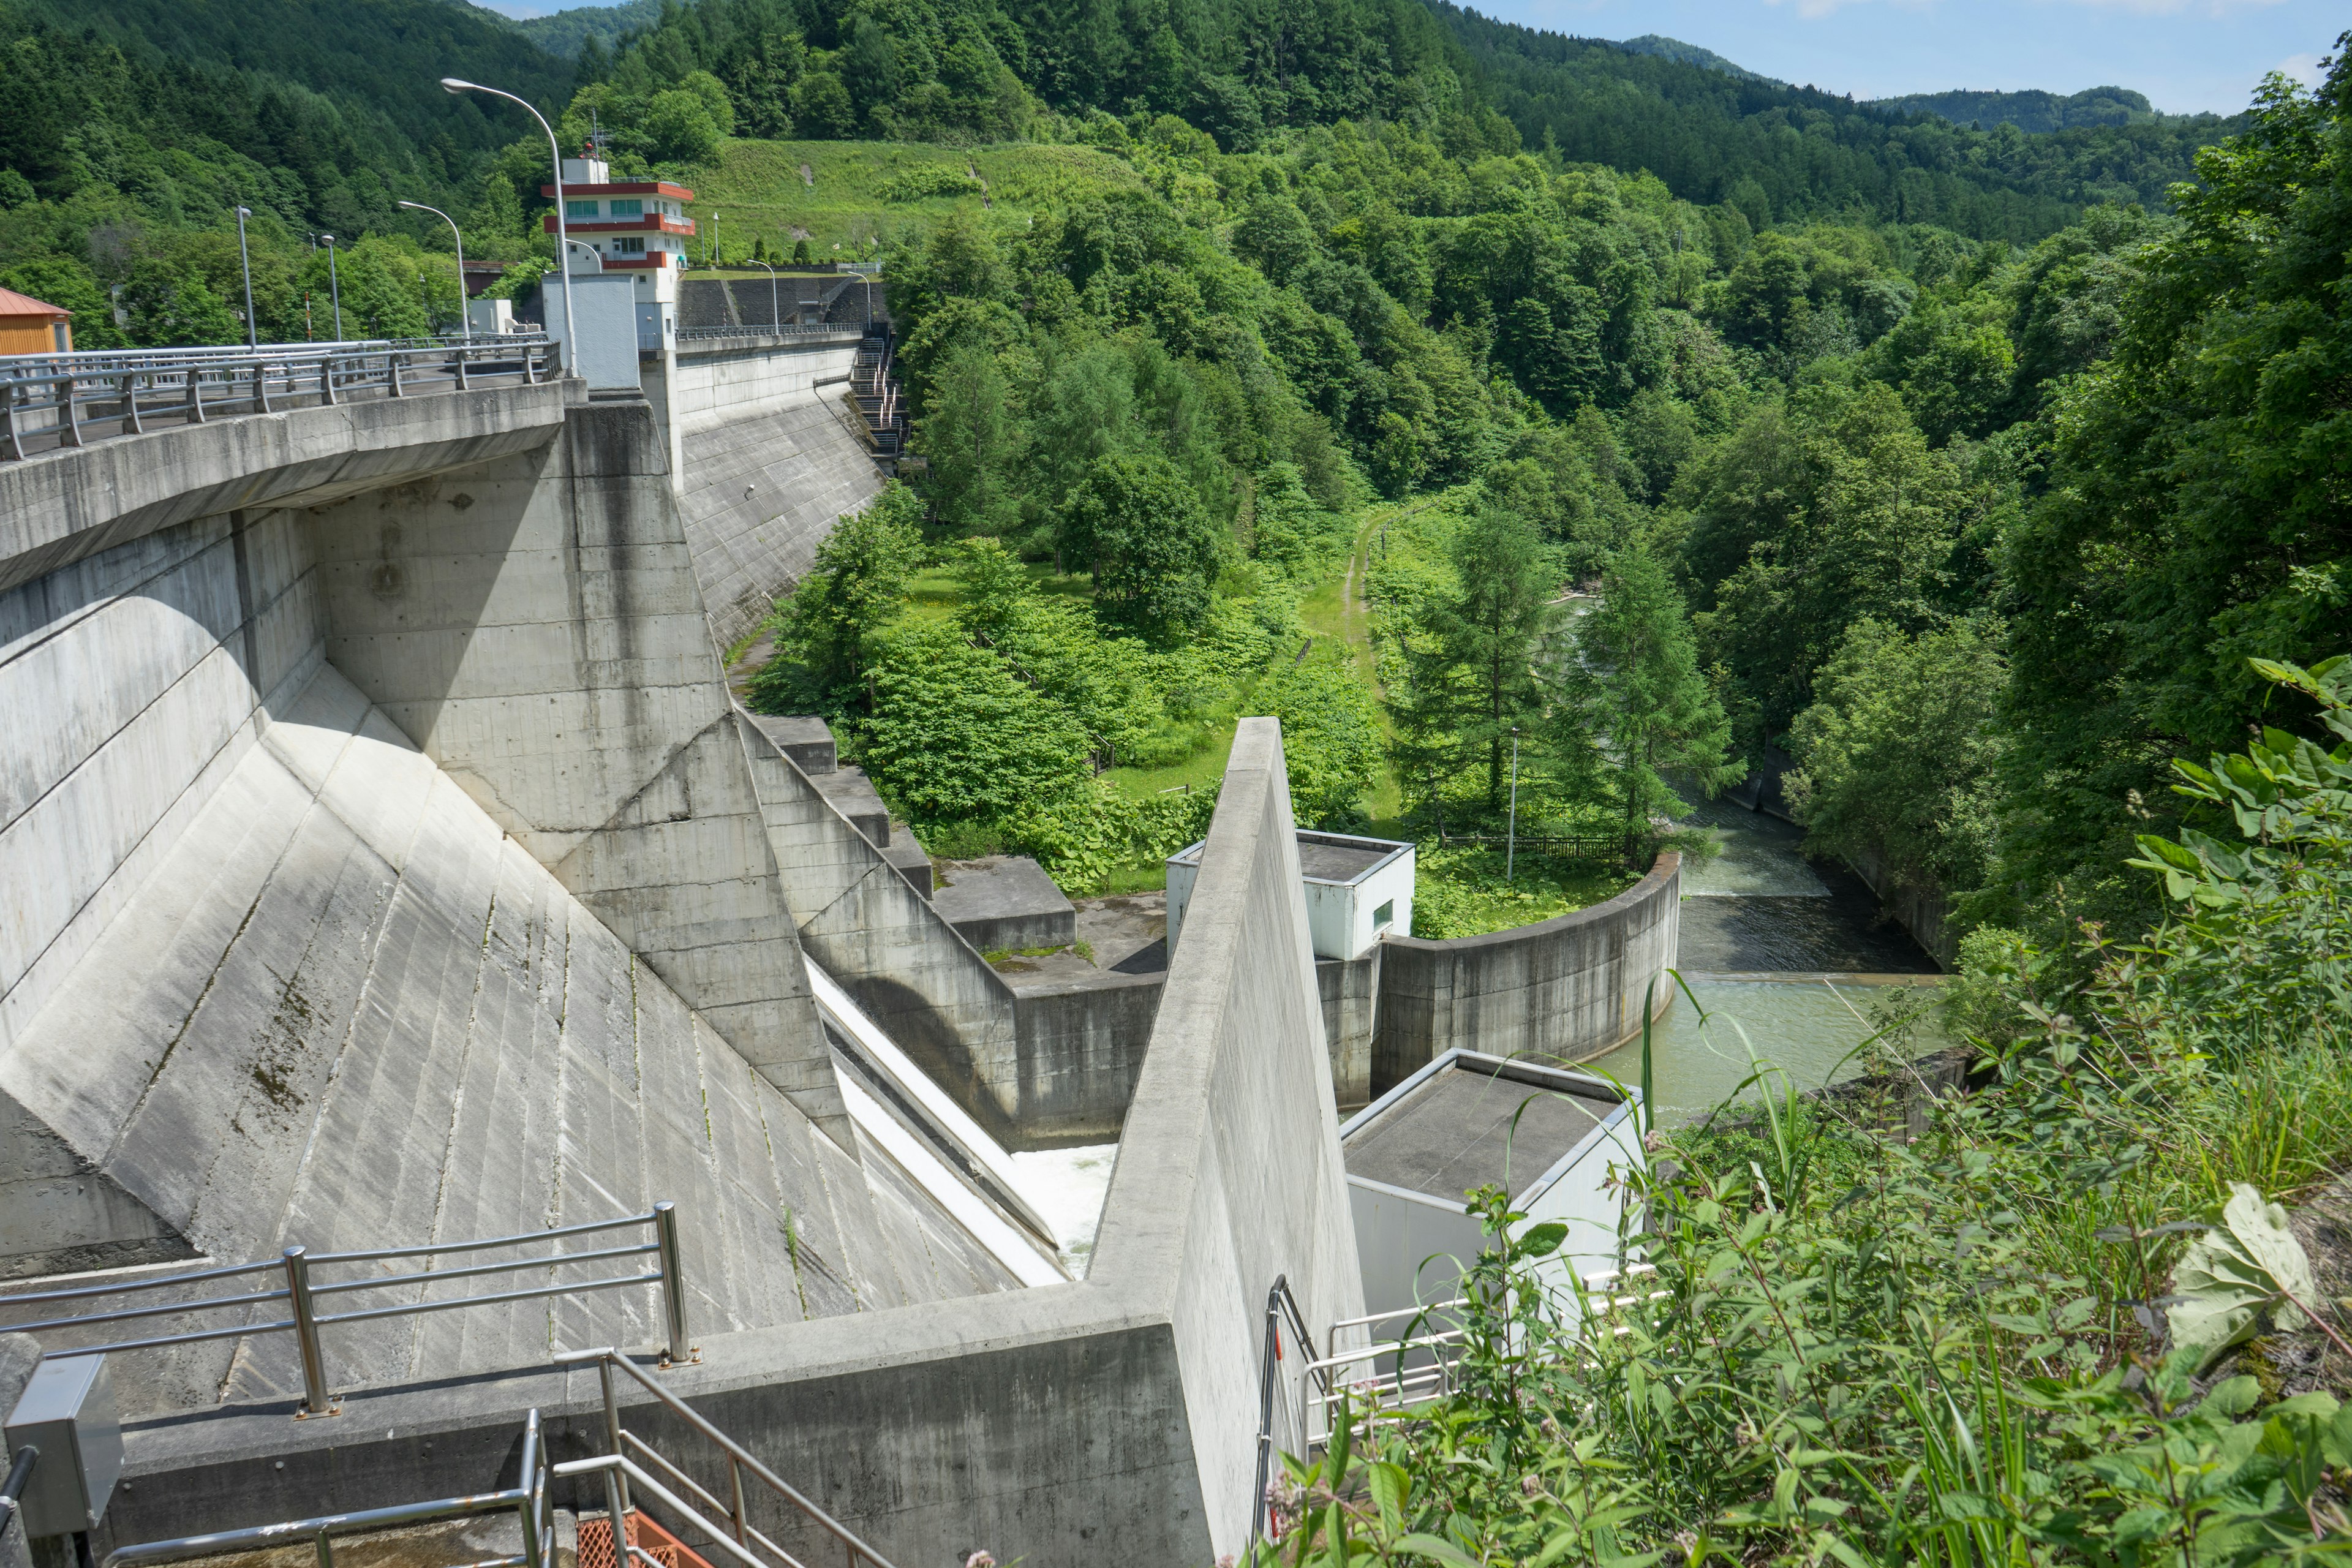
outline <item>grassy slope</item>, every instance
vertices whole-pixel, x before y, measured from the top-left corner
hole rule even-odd
[[[730,140],[723,144],[717,167],[700,171],[688,181],[698,195],[688,210],[706,236],[715,213],[720,244],[730,255],[747,253],[755,237],[766,240],[770,252],[789,255],[794,240],[805,237],[820,261],[863,247],[869,239],[886,240],[929,228],[952,211],[984,212],[996,223],[1017,227],[1038,207],[1080,199],[1105,190],[1139,187],[1141,178],[1125,162],[1088,147],[1006,144],[967,150],[917,143]],[[882,194],[891,183],[927,167],[976,173],[987,190],[891,202]]]

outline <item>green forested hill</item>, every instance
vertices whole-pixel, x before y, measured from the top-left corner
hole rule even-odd
[[[2107,85],[2065,96],[2045,91],[1950,91],[1919,94],[1874,100],[1870,107],[1897,112],[1925,112],[1964,125],[2011,124],[2031,134],[2064,130],[2149,123],[2163,120],[2142,93]]]

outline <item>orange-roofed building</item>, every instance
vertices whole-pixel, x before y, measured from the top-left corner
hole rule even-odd
[[[0,287],[0,356],[10,355],[58,353],[71,352],[71,311]]]
[[[672,304],[677,298],[677,280],[686,258],[686,241],[697,232],[694,221],[686,216],[686,205],[695,198],[693,190],[660,180],[613,181],[607,162],[593,155],[562,161],[568,237],[597,253],[593,270],[635,274],[637,300]],[[567,264],[575,274],[591,270],[583,256],[567,253]],[[543,231],[553,236],[558,226],[551,212],[542,217]],[[555,186],[541,185],[541,195],[553,198]]]

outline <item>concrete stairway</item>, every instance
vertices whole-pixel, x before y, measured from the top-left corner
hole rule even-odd
[[[475,1238],[629,1214],[667,1196],[679,1202],[690,1320],[698,1335],[1000,1289],[1013,1280],[878,1160],[860,1164],[818,1131],[331,666],[322,667],[228,775],[59,992],[0,1057],[0,1089],[92,1180],[111,1184],[184,1251],[241,1263],[301,1242],[315,1251]],[[330,1379],[339,1387],[446,1377],[543,1362],[551,1348],[650,1342],[656,1334],[652,1291],[633,1289],[330,1329]],[[298,1394],[292,1338],[283,1334],[123,1356],[116,1378],[134,1413]],[[0,1310],[0,1328],[35,1314]],[[491,1276],[476,1293],[512,1287]]]

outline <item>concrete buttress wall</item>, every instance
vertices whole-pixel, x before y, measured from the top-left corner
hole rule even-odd
[[[327,657],[800,1109],[849,1147],[846,1121],[717,656],[651,408],[632,399],[574,407],[559,439],[541,450],[319,509],[311,525],[331,623]]]
[[[900,1564],[940,1563],[980,1548],[1042,1568],[1203,1563],[1243,1546],[1249,1521],[1264,1300],[1276,1276],[1286,1276],[1317,1328],[1360,1311],[1360,1287],[1276,725],[1253,719],[1241,725],[1180,952],[1153,1028],[1088,1276],[1081,1282],[704,1338],[702,1363],[664,1373],[665,1386],[705,1413],[785,1478]],[[594,1373],[544,1372],[492,1382],[370,1395],[353,1403],[338,1431],[248,1413],[133,1430],[128,1443],[133,1488],[119,1500],[101,1544],[479,1488],[509,1464],[523,1410],[541,1409],[559,1453],[584,1452],[599,1440]],[[805,1561],[826,1561],[834,1550],[761,1500],[754,1521]],[[697,1452],[659,1410],[634,1406],[624,1419],[668,1454]]]

